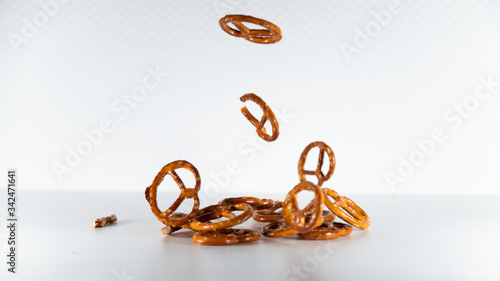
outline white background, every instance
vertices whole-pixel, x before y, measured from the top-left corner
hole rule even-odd
[[[346,193],[477,194],[500,193],[500,157],[498,125],[500,120],[500,86],[464,118],[461,126],[443,119],[446,112],[473,94],[482,77],[500,81],[500,5],[493,1],[442,1],[400,2],[400,11],[357,53],[346,57],[341,48],[342,44],[355,45],[356,29],[363,29],[375,19],[370,11],[388,10],[389,1],[127,1],[89,1],[58,4],[58,10],[28,38],[23,35],[23,27],[43,10],[38,1],[1,0],[0,8],[0,169],[17,168],[22,189],[81,191],[143,191],[163,165],[178,159],[188,160],[199,169],[204,187],[243,195],[269,191],[284,194],[297,183],[297,164],[300,153],[309,142],[320,140],[330,145],[337,156],[337,168],[328,185]],[[281,133],[277,141],[262,146],[258,151],[247,142],[256,136],[255,130],[240,112],[239,96],[251,92],[261,96],[275,112],[285,110],[295,117],[280,123]],[[246,14],[272,21],[282,29],[283,39],[274,45],[260,45],[230,36],[219,29],[218,20],[227,13]],[[437,127],[447,136],[403,182],[391,187],[384,177],[389,172],[396,173],[402,157],[407,159],[417,148],[415,141],[429,138]],[[66,166],[67,148],[75,149],[85,138],[83,131],[96,129],[108,117],[114,129],[85,157],[59,180],[53,167],[55,162]],[[148,70],[158,68],[165,73],[161,83],[125,116],[111,107],[141,83]],[[221,184],[216,182],[210,174],[223,174],[230,161],[239,164],[238,173]],[[11,41],[13,34],[26,39],[17,48]]]
[[[500,178],[500,157],[498,125],[500,121],[500,3],[496,1],[418,1],[401,1],[386,23],[378,24],[374,15],[387,14],[392,1],[245,1],[241,0],[175,1],[75,1],[69,2],[0,0],[0,172],[14,167],[18,170],[17,209],[17,275],[6,272],[6,262],[0,271],[0,280],[100,280],[113,281],[183,279],[198,280],[233,280],[237,273],[240,280],[301,280],[289,271],[296,266],[308,271],[309,280],[498,280],[500,197]],[[367,230],[355,229],[351,235],[329,241],[306,241],[295,238],[273,239],[264,237],[253,243],[222,247],[206,247],[192,243],[192,231],[180,231],[169,237],[161,233],[162,224],[152,215],[143,192],[164,165],[179,158],[190,161],[200,170],[202,181],[200,200],[202,207],[231,195],[246,195],[280,199],[298,182],[297,163],[302,150],[312,141],[324,141],[333,148],[338,163],[332,179],[323,184],[352,199],[371,215],[371,227]],[[283,39],[274,45],[259,45],[228,35],[219,28],[218,20],[226,14],[246,14],[272,21],[283,30]],[[262,97],[276,113],[294,116],[279,120],[281,133],[276,142],[252,145],[258,138],[254,127],[241,115],[239,96],[252,92]],[[68,152],[89,143],[84,133],[95,132],[104,121],[112,126],[82,158],[67,162]],[[149,80],[152,70],[161,72],[151,90],[125,114],[123,100]],[[443,136],[427,154],[398,171],[409,158],[424,154],[418,144],[432,137],[437,129]],[[178,189],[168,177],[159,189],[176,193],[158,197],[161,210],[178,197]],[[115,213],[119,222],[101,229],[91,228],[94,219]],[[5,226],[0,229],[0,252],[5,259],[10,233]],[[490,95],[478,101],[475,92],[486,94],[483,80],[493,80]],[[1,192],[0,217],[7,218],[5,190]],[[250,220],[244,226],[261,232],[262,224]],[[467,108],[461,117],[452,111],[465,102]],[[391,173],[401,178],[392,186],[385,178]],[[60,178],[53,165],[69,166]],[[188,186],[194,181],[188,173],[179,173]],[[316,250],[335,249],[319,260]],[[258,107],[248,104],[252,113],[260,116]],[[368,42],[359,42],[368,27]],[[177,211],[191,210],[187,201]],[[45,14],[47,3],[51,3],[50,16]],[[357,52],[345,54],[346,45]],[[306,165],[314,166],[315,154]]]

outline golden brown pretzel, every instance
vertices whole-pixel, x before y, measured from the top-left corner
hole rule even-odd
[[[227,15],[220,19],[219,23],[222,29],[227,33],[233,36],[238,37],[242,37],[247,40],[255,43],[266,44],[270,44],[275,43],[281,40],[282,36],[280,28],[274,24],[265,20],[249,16],[243,15]],[[243,24],[243,22],[247,22],[262,26],[267,29],[250,29]],[[233,29],[227,24],[231,23],[238,29]]]
[[[117,219],[116,215],[113,214],[113,215],[106,217],[96,219],[94,223],[94,228],[98,228],[106,226],[106,225],[117,221]]]
[[[196,216],[199,206],[199,199],[197,194],[200,188],[201,181],[197,169],[189,162],[182,160],[178,160],[165,165],[156,176],[152,184],[146,190],[146,199],[150,204],[153,214],[163,223],[168,226],[180,226],[186,223]],[[156,198],[157,196],[157,190],[159,185],[167,174],[171,175],[174,180],[180,188],[181,193],[177,200],[165,211],[163,213],[158,207]],[[196,183],[194,188],[186,188],[182,181],[175,171],[175,169],[184,168],[192,172],[195,178]],[[193,198],[194,204],[190,213],[183,216],[178,216],[172,217],[171,215],[181,204],[186,198]]]
[[[307,146],[301,154],[298,166],[299,180],[304,182],[306,179],[306,175],[314,175],[317,177],[319,186],[322,186],[323,182],[329,179],[332,175],[334,171],[335,167],[335,156],[331,148],[323,142],[313,142]],[[307,156],[309,152],[313,147],[317,147],[320,149],[318,163],[315,171],[304,170],[304,168]],[[329,163],[330,167],[326,175],[321,170],[323,163],[324,155],[325,151],[327,154],[329,159]]]
[[[254,208],[253,218],[255,221],[262,222],[275,222],[281,220],[283,220],[283,214],[281,210],[277,211],[277,210],[282,208],[282,202],[278,202],[273,206],[263,206],[259,208]]]
[[[323,214],[324,194],[319,186],[307,181],[303,181],[295,186],[287,195],[283,204],[283,213],[285,225],[286,228],[300,232],[307,232],[320,225],[323,221],[322,212]],[[300,192],[307,190],[312,191],[315,195],[314,199],[303,209],[300,209],[297,200],[297,196]],[[310,219],[306,219],[307,215],[310,215]]]
[[[232,227],[242,223],[252,217],[253,210],[251,206],[242,202],[237,204],[229,205],[215,205],[209,206],[204,208],[196,218],[189,223],[190,228],[196,231],[215,231],[223,229]],[[216,222],[211,222],[209,221],[215,219],[225,217],[229,220],[225,220]],[[231,212],[237,210],[244,211],[237,216]]]
[[[259,97],[252,93],[243,95],[240,99],[243,103],[248,100],[252,101],[258,104],[261,108],[263,112],[263,115],[260,121],[255,118],[249,111],[245,105],[241,110],[241,111],[246,118],[256,127],[257,133],[261,138],[269,142],[276,140],[279,134],[279,124],[273,112],[265,102]],[[267,120],[271,121],[272,131],[272,135],[267,134],[264,125]]]
[[[255,241],[260,238],[260,234],[255,231],[247,229],[222,229],[217,231],[197,232],[193,237],[193,242],[202,245],[230,245],[240,243],[246,243]]]
[[[308,232],[301,233],[297,234],[303,239],[310,240],[325,240],[334,239],[343,236],[349,235],[353,230],[352,226],[345,224],[337,222],[325,222],[319,226]]]
[[[370,225],[370,220],[366,212],[362,209],[350,199],[346,197],[341,196],[333,190],[328,188],[322,188],[325,195],[325,205],[337,216],[348,223],[358,228],[363,229],[367,229]],[[332,202],[328,197],[332,197],[336,202]]]

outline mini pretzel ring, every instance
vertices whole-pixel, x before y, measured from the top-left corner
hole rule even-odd
[[[306,181],[306,175],[315,175],[318,180],[318,185],[321,186],[323,182],[329,179],[332,175],[334,171],[335,167],[335,156],[331,148],[323,142],[313,142],[307,146],[301,154],[298,166],[299,181]],[[319,147],[320,151],[319,154],[318,163],[315,171],[304,170],[304,168],[307,156],[309,152],[313,147]],[[324,160],[324,155],[325,151],[327,154],[329,159],[329,163],[330,167],[326,175],[321,170]]]
[[[350,199],[346,197],[341,196],[340,197],[338,193],[331,189],[323,188],[325,196],[325,204],[333,213],[346,222],[358,228],[363,229],[367,229],[370,225],[370,220],[366,212],[362,209]],[[336,202],[332,202],[328,197],[328,196],[332,197]]]
[[[353,229],[350,225],[337,222],[325,222],[319,226],[308,232],[298,234],[302,239],[311,240],[325,240],[334,239],[343,236],[349,235]]]
[[[215,231],[232,227],[236,225],[240,224],[249,219],[252,215],[253,210],[251,206],[242,202],[237,204],[229,205],[215,205],[209,206],[203,209],[203,212],[210,218],[207,220],[211,220],[223,217],[229,218],[227,220],[215,222],[204,222],[196,218],[189,223],[190,228],[196,231]],[[237,216],[231,212],[237,210],[244,211]]]
[[[295,186],[287,195],[283,204],[283,213],[285,225],[287,228],[301,232],[307,232],[320,225],[323,221],[322,212],[323,214],[324,194],[319,186],[307,181],[303,181]],[[303,190],[308,190],[314,192],[315,196],[314,198],[304,209],[300,209],[297,200],[297,195]],[[310,220],[306,219],[307,215],[310,215]]]
[[[217,231],[197,232],[193,237],[193,242],[202,245],[229,245],[241,243],[246,243],[255,241],[260,238],[260,234],[255,231],[247,229],[222,229]]]
[[[249,16],[243,15],[227,15],[220,19],[219,24],[224,31],[229,34],[236,37],[242,37],[247,40],[255,43],[266,44],[270,44],[275,43],[281,40],[282,36],[280,28],[274,24],[265,20]],[[262,26],[267,29],[250,29],[243,24],[243,22],[246,22]],[[237,29],[230,28],[228,23],[232,23]]]
[[[241,111],[246,118],[256,127],[257,133],[261,138],[269,142],[276,140],[279,134],[279,124],[273,112],[265,102],[259,97],[252,93],[243,95],[240,99],[243,103],[248,100],[252,101],[258,104],[261,108],[263,112],[263,115],[260,121],[255,118],[249,111],[245,105],[241,110]],[[267,120],[271,121],[272,131],[272,135],[267,134],[264,125]]]
[[[273,206],[266,207],[262,207],[257,209],[254,209],[253,218],[255,221],[262,222],[275,222],[281,220],[283,220],[283,214],[281,210],[277,212],[277,210],[282,208],[282,202],[277,202],[277,204]]]
[[[191,163],[183,160],[179,160],[170,163],[164,166],[157,175],[151,185],[145,191],[146,198],[150,205],[153,213],[161,222],[168,226],[180,226],[185,224],[196,216],[199,206],[199,199],[197,194],[200,188],[201,182],[199,172]],[[165,211],[163,212],[158,208],[157,199],[157,190],[159,185],[167,174],[171,175],[174,180],[180,188],[181,193],[177,200]],[[182,181],[175,171],[175,169],[183,168],[192,172],[195,178],[196,183],[194,188],[186,188]],[[181,204],[186,198],[193,198],[194,204],[190,213],[183,216],[176,216],[174,217],[170,216]]]

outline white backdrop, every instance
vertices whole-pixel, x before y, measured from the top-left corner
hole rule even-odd
[[[309,142],[320,140],[330,145],[337,156],[337,167],[331,180],[325,184],[345,194],[366,193],[457,194],[500,193],[500,136],[498,132],[500,117],[500,2],[430,1],[267,1],[260,0],[160,1],[25,1],[1,0],[0,6],[0,170],[18,169],[21,189],[143,191],[163,165],[182,158],[194,164],[201,173],[203,189],[213,195],[221,191],[244,195],[266,192],[285,193],[297,183],[297,164],[300,153]],[[274,45],[260,45],[230,36],[220,29],[217,21],[226,14],[246,14],[272,21],[282,29],[283,39]],[[280,137],[273,143],[259,143],[253,126],[241,115],[239,96],[251,92],[261,96],[280,117]],[[258,107],[250,107],[257,116]]]

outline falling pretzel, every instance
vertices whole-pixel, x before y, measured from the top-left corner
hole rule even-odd
[[[241,96],[240,99],[242,102],[251,101],[255,102],[256,104],[260,106],[263,112],[263,115],[260,121],[252,115],[249,111],[245,105],[241,110],[242,114],[256,127],[257,133],[260,137],[266,141],[270,142],[276,140],[279,134],[279,124],[273,112],[265,102],[258,96],[252,93]],[[266,132],[266,128],[264,126],[268,120],[271,124],[272,128],[272,135],[270,135]]]

